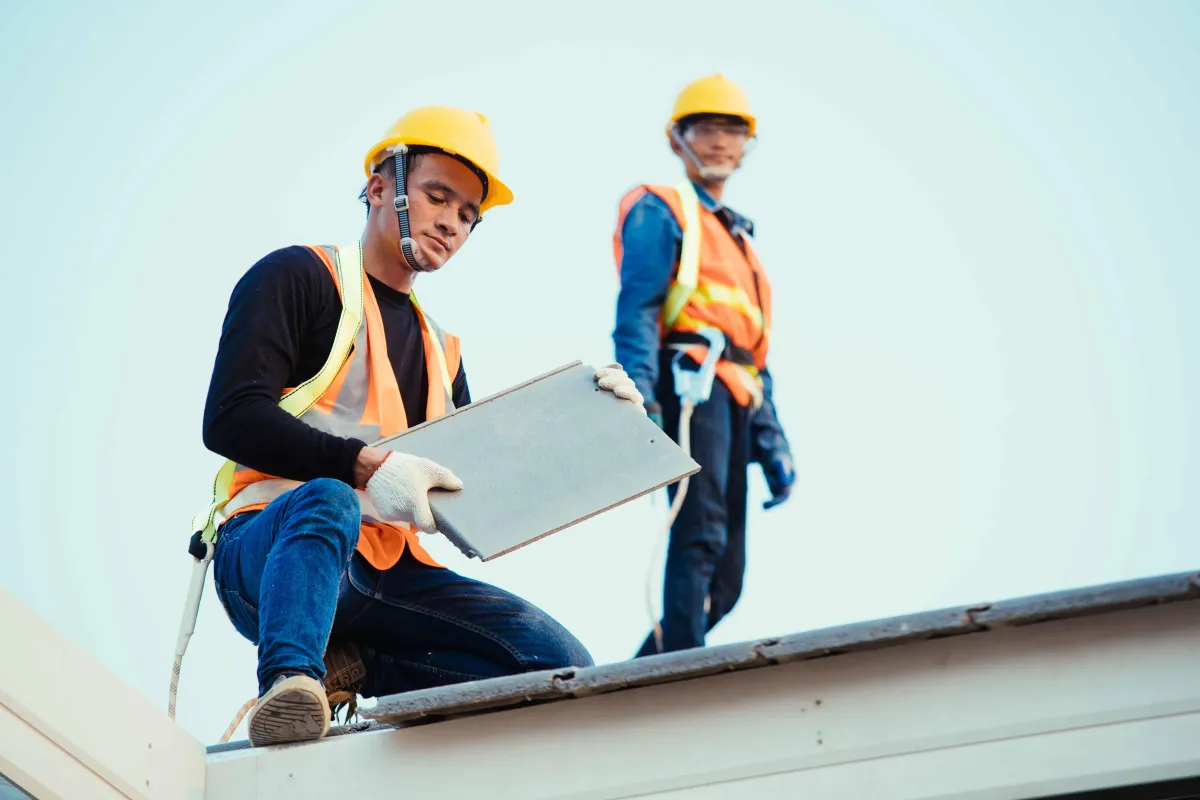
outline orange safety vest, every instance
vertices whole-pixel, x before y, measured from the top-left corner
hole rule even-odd
[[[723,332],[729,344],[749,354],[751,363],[739,364],[723,359],[717,363],[716,373],[740,405],[757,405],[761,400],[762,382],[758,371],[765,369],[770,336],[771,316],[771,287],[765,271],[746,237],[741,238],[742,247],[717,216],[695,200],[694,190],[690,199],[697,206],[700,229],[698,273],[692,286],[681,285],[679,264],[675,265],[675,278],[667,303],[660,321],[660,334],[665,340],[672,332],[695,333],[706,327],[715,327]],[[635,203],[650,192],[667,203],[684,233],[685,245],[689,238],[685,202],[680,189],[644,184],[627,193],[621,201],[614,239],[614,254],[619,274],[623,254],[622,231],[625,220]],[[679,348],[699,363],[706,354],[704,345]]]
[[[369,281],[363,272],[362,303],[363,320],[349,356],[330,386],[298,419],[332,435],[372,442],[409,428],[401,395],[387,352],[385,335],[380,311]],[[363,515],[357,549],[371,565],[383,571],[395,565],[407,546],[418,560],[432,566],[440,566],[419,543],[416,527],[379,520],[366,491],[357,490]],[[461,362],[459,339],[444,332],[412,299],[422,326],[429,388],[425,415],[429,421],[453,409],[451,376],[457,374]],[[240,512],[261,509],[278,496],[302,484],[298,481],[279,478],[236,464],[220,522]],[[342,291],[335,262],[337,248],[330,246],[310,247],[328,269],[340,295]]]

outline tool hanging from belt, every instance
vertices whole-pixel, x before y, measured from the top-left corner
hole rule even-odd
[[[696,334],[688,334],[688,341],[667,342],[668,346],[677,350],[671,364],[675,392],[680,399],[680,412],[677,443],[689,457],[691,456],[690,421],[696,406],[709,400],[716,374],[717,364],[727,351],[727,341],[723,332],[713,327],[706,327]],[[653,628],[657,652],[663,652],[663,637],[659,611],[654,608],[653,577],[669,536],[670,530],[680,511],[688,489],[689,477],[685,477],[679,483],[654,555],[647,581],[647,609]],[[692,347],[700,343],[707,347],[706,355],[696,369],[685,368],[683,349]]]

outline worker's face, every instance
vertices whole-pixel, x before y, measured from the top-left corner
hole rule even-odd
[[[479,177],[468,167],[457,159],[441,153],[425,153],[416,157],[407,178],[410,234],[417,244],[419,260],[428,272],[439,269],[465,242],[480,214],[479,208],[483,198],[483,185]],[[389,233],[384,239],[393,244],[400,259],[399,221],[394,211],[395,183],[377,173],[368,184],[368,200],[380,213],[375,214],[377,224],[384,226]]]
[[[749,128],[745,121],[736,117],[718,116],[705,116],[689,124],[683,134],[683,138],[707,170],[714,173],[729,175],[739,166],[746,150]],[[697,169],[690,159],[685,159],[690,172]],[[673,144],[674,149],[679,152],[678,146]]]

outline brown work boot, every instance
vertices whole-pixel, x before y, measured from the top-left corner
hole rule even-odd
[[[338,714],[344,709],[347,723],[356,715],[358,693],[365,684],[366,670],[357,646],[349,639],[330,639],[324,658],[325,674],[323,683],[330,707],[330,720],[336,719]]]
[[[255,747],[318,739],[328,733],[330,713],[326,693],[320,683],[306,675],[280,675],[248,714],[248,733],[251,744]]]

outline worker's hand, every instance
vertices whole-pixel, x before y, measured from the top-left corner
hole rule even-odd
[[[427,459],[398,452],[388,452],[366,484],[366,491],[383,521],[411,523],[426,533],[437,533],[436,524],[428,500],[429,490],[436,488],[455,491],[462,489],[463,483],[451,471]]]
[[[763,509],[768,510],[782,504],[789,499],[795,483],[795,475],[794,466],[790,455],[784,454],[773,459],[769,465],[763,465],[763,472],[772,495],[772,499],[763,504]]]
[[[661,404],[656,401],[652,400],[644,403],[644,409],[649,417],[660,429],[664,429],[664,422]]]
[[[369,446],[361,447],[357,455],[353,470],[354,483],[355,489],[365,489],[367,483],[390,452]]]
[[[596,371],[595,378],[600,389],[611,392],[620,399],[633,403],[645,413],[644,399],[631,378],[627,375],[619,364],[614,364]]]

